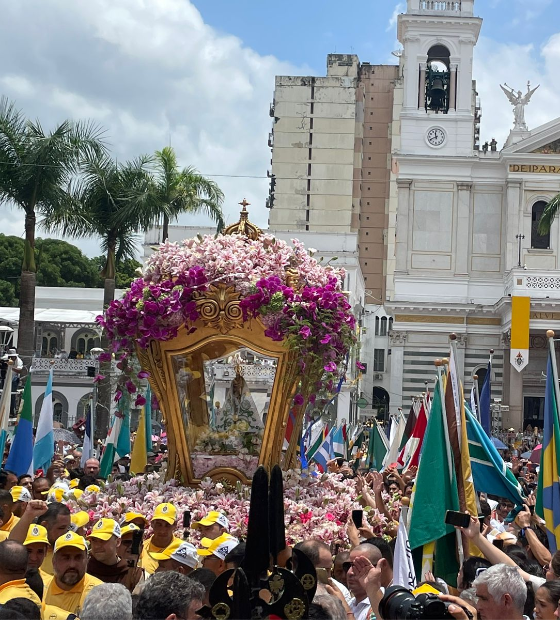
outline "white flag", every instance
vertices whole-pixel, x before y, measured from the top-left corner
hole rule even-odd
[[[409,542],[408,535],[405,523],[406,521],[406,511],[403,509],[404,514],[401,515],[395,547],[393,573],[393,585],[398,585],[413,590],[416,586],[416,579],[412,555]]]

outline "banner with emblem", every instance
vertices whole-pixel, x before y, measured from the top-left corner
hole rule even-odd
[[[528,365],[529,357],[529,332],[530,310],[530,297],[516,296],[512,296],[512,303],[511,333],[510,356],[510,362],[515,369],[519,372]]]

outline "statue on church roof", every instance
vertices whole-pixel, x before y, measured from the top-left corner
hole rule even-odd
[[[514,107],[514,130],[529,131],[525,120],[525,107],[529,102],[534,92],[538,89],[540,85],[537,85],[535,88],[531,89],[530,82],[527,82],[527,93],[523,95],[522,91],[516,91],[505,83],[500,87]]]

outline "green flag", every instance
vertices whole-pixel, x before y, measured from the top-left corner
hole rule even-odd
[[[117,414],[113,416],[112,421],[105,444],[105,448],[103,454],[100,465],[100,477],[106,478],[111,474],[114,462],[130,453],[131,449],[130,436],[130,424],[129,401],[128,395],[123,395],[119,401]]]
[[[369,438],[368,451],[366,463],[368,468],[373,468],[379,471],[382,469],[384,459],[388,451],[387,442],[387,438],[382,436],[379,425],[375,422],[374,426],[369,429]]]
[[[449,443],[445,427],[439,380],[435,386],[433,399],[412,499],[409,527],[409,540],[411,549],[415,550],[435,541],[435,558],[433,572],[436,577],[441,577],[451,585],[455,585],[459,566],[456,553],[456,534],[454,526],[445,525],[445,515],[447,510],[459,511],[459,499],[454,467],[450,464],[448,455]]]

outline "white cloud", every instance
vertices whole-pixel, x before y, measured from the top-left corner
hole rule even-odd
[[[532,87],[540,83],[540,87],[535,93],[526,109],[525,117],[530,130],[558,117],[560,109],[560,93],[557,88],[557,69],[560,58],[560,33],[553,36],[539,49],[535,49],[533,45],[499,44],[486,37],[480,37],[475,53],[474,74],[477,84],[477,90],[481,98],[483,111],[481,131],[481,143],[495,136],[500,146],[504,143],[513,125],[512,107],[498,85],[505,82],[517,90],[525,91],[529,80]]]
[[[225,212],[229,223],[238,219],[238,203],[244,196],[252,203],[251,216],[257,225],[266,226],[268,212],[264,206],[268,188],[266,172],[270,165],[270,150],[266,142],[272,123],[267,111],[273,96],[275,75],[307,74],[309,68],[299,68],[270,56],[262,56],[245,46],[239,38],[217,32],[205,23],[197,9],[187,0],[92,0],[85,2],[70,0],[30,1],[5,4],[0,27],[0,93],[14,99],[29,118],[39,118],[46,129],[65,118],[92,119],[105,126],[113,154],[121,160],[152,152],[170,143],[177,152],[180,165],[193,165],[203,174],[263,176],[259,179],[219,177],[215,179],[226,194]],[[0,206],[0,230],[19,234],[23,229],[23,219],[17,210],[8,212]],[[207,224],[203,216],[195,218],[183,218],[181,222]],[[98,253],[97,241],[86,243],[89,253]]]
[[[398,2],[394,9],[394,10],[389,20],[386,30],[388,32],[396,29],[399,14],[406,12],[406,2]]]

